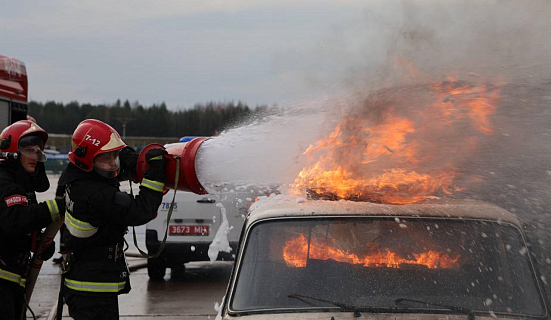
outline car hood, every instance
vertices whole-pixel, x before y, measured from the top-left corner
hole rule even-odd
[[[243,320],[260,320],[275,319],[288,320],[311,319],[332,319],[333,316],[335,320],[350,319],[360,319],[381,320],[385,319],[402,320],[424,319],[429,320],[463,320],[468,318],[467,315],[445,314],[441,314],[397,313],[380,313],[374,314],[366,313],[362,313],[360,318],[355,318],[352,312],[324,312],[320,313],[290,313],[242,315],[238,317],[235,317],[227,315],[222,318],[224,320],[236,319]],[[512,319],[513,318],[500,316],[493,317],[489,315],[478,315],[474,318],[478,320]],[[523,318],[514,318],[517,319],[525,319]]]

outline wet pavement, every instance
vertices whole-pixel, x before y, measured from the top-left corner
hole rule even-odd
[[[232,264],[227,262],[217,262],[212,265],[208,263],[193,263],[187,264],[185,274],[168,274],[163,281],[149,281],[146,269],[142,269],[132,274],[131,282],[133,289],[129,295],[119,296],[121,316],[134,315],[148,315],[143,318],[163,318],[169,316],[181,316],[187,319],[204,319],[213,318],[217,315],[214,306],[215,302],[220,302],[224,296],[231,270]]]
[[[216,315],[214,308],[216,302],[220,303],[225,293],[232,266],[232,262],[194,262],[186,264],[186,269],[172,272],[168,268],[166,277],[161,281],[150,281],[145,266],[147,261],[143,258],[127,257],[131,270],[131,281],[132,289],[129,294],[119,296],[120,319],[214,319]],[[60,268],[50,260],[44,263],[32,296],[30,306],[38,319],[47,319],[56,304],[58,296],[60,283]],[[36,195],[40,202],[54,197],[56,184],[58,176],[50,176],[51,188],[47,192]],[[139,247],[145,251],[145,226],[136,228]],[[128,253],[132,256],[139,254],[132,241],[132,230],[126,237],[129,247]],[[120,188],[126,191],[130,190],[127,183]],[[70,319],[65,306],[64,319]],[[32,319],[31,313],[27,312],[27,318]],[[57,237],[56,246],[60,245]],[[137,188],[133,191],[138,192]]]

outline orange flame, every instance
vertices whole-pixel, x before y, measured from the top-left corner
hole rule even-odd
[[[373,106],[375,115],[369,114],[344,117],[327,138],[309,146],[303,154],[313,157],[319,154],[316,162],[302,169],[292,186],[296,194],[302,194],[304,190],[315,196],[399,204],[420,202],[440,192],[448,194],[465,189],[454,185],[454,180],[458,175],[453,161],[476,148],[481,135],[488,135],[493,133],[490,117],[495,111],[499,96],[498,89],[484,85],[475,86],[464,82],[449,79],[441,83],[414,89],[419,91],[425,89],[430,99],[428,103],[423,100],[416,105]]]
[[[460,255],[452,258],[446,254],[431,250],[423,253],[413,254],[413,259],[406,259],[399,256],[398,254],[387,249],[383,252],[379,251],[376,253],[360,257],[356,254],[348,253],[324,243],[319,243],[313,238],[309,245],[304,233],[287,241],[283,249],[283,257],[287,266],[299,268],[306,267],[307,259],[324,260],[332,260],[345,263],[362,265],[366,267],[382,267],[399,268],[405,265],[418,265],[425,266],[430,269],[435,269],[440,268],[449,269],[454,267],[459,259]]]
[[[488,86],[474,86],[451,79],[439,85],[433,85],[433,89],[439,99],[435,104],[435,108],[440,110],[443,114],[444,118],[448,124],[461,119],[469,118],[474,124],[477,130],[486,134],[494,133],[489,118],[495,111],[496,107],[495,105],[499,99],[499,92],[496,90],[489,90]]]

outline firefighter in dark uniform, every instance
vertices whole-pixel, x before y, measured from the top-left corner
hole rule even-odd
[[[59,184],[65,187],[66,211],[63,237],[62,241],[67,251],[66,271],[64,275],[64,299],[69,308],[69,315],[75,319],[118,319],[118,295],[130,291],[129,273],[123,249],[124,237],[128,226],[142,225],[153,219],[162,201],[164,186],[164,155],[166,151],[162,149],[153,149],[147,152],[145,159],[149,166],[145,171],[138,195],[134,196],[119,190],[119,171],[136,171],[137,154],[122,141],[119,134],[110,126],[98,120],[88,119],[78,125],[72,137],[72,148],[69,154],[70,163],[60,178]]]
[[[43,149],[48,137],[47,133],[36,124],[27,120],[21,120],[5,128],[0,135],[0,152],[3,152],[4,159],[0,160],[0,319],[20,319],[25,317],[25,284],[32,251],[37,247],[41,229],[61,218],[65,210],[65,201],[52,199],[41,203],[37,203],[35,192],[43,192],[49,189],[49,182],[45,172],[44,163],[46,159]],[[56,245],[52,244],[47,251],[42,253],[41,260],[48,260],[53,254]]]

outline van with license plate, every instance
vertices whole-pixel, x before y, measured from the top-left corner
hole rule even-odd
[[[226,187],[216,194],[199,195],[189,192],[177,191],[175,198],[173,211],[168,225],[168,234],[165,247],[160,256],[155,259],[148,259],[148,274],[151,279],[161,279],[165,276],[167,268],[184,270],[184,263],[195,261],[210,261],[208,251],[213,240],[224,219],[221,206],[225,209],[229,227],[227,231],[227,239],[232,250],[228,252],[219,251],[217,260],[233,260],[248,207],[260,192],[255,188],[234,188]],[[157,252],[163,240],[167,224],[167,217],[173,198],[173,189],[164,196],[156,218],[146,224],[146,246],[150,254]]]

